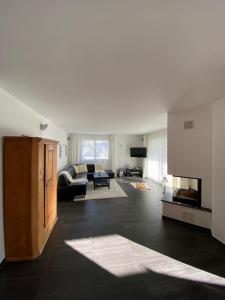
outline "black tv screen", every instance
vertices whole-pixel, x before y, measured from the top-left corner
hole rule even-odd
[[[130,156],[133,157],[139,157],[146,158],[147,154],[147,148],[145,147],[131,147],[130,150]]]

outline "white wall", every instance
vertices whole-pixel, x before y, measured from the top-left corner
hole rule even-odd
[[[140,158],[130,157],[130,147],[143,147],[143,135],[116,135],[115,138],[115,153],[116,169],[120,168],[131,167],[135,166],[136,167],[143,167],[143,158]]]
[[[57,140],[63,145],[67,145],[67,134],[61,129],[37,113],[32,110],[4,91],[5,90],[0,89],[0,135],[1,137],[9,135],[26,135],[33,136],[44,137]],[[2,137],[0,143],[0,263],[4,258],[4,244],[3,221],[3,183],[2,164],[3,166],[2,157]],[[62,158],[58,159],[58,170],[64,167],[67,163],[67,156],[65,156],[64,150],[63,153]],[[40,122],[47,122],[49,125],[46,131],[40,131]]]
[[[213,137],[214,135],[213,142],[213,203],[212,207],[213,211],[212,222],[212,232],[213,236],[225,244],[225,99],[222,99],[215,102],[213,112],[214,117],[213,128]]]
[[[188,109],[171,113],[168,114],[168,173],[173,175],[202,178],[202,206],[209,208],[211,208],[212,200],[212,126],[213,114],[212,103],[195,109]],[[194,128],[184,130],[184,121],[188,121],[193,119],[194,123]]]

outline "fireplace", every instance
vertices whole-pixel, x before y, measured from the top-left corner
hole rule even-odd
[[[173,181],[172,185],[173,191],[173,201],[175,202],[182,203],[195,207],[201,207],[201,179],[197,178],[185,177],[173,176]]]

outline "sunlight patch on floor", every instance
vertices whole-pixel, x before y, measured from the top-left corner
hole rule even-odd
[[[113,275],[119,277],[124,277],[134,275],[143,274],[149,271],[168,276],[193,281],[218,285],[225,286],[225,278],[221,277],[186,264],[143,246],[119,235],[111,235],[79,239],[67,240],[64,242],[70,247]]]

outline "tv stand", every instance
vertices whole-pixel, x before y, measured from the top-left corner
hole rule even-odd
[[[141,168],[127,168],[125,171],[125,176],[132,176],[143,177],[143,169]]]

